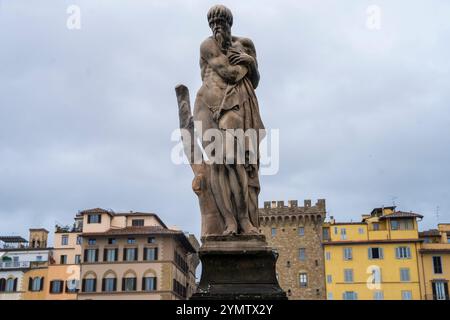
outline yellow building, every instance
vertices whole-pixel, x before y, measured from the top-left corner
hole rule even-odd
[[[361,222],[338,223],[332,219],[324,224],[323,233],[323,241],[325,260],[325,276],[327,299],[344,300],[412,300],[421,299],[421,290],[419,278],[419,262],[418,255],[421,240],[419,239],[417,219],[422,219],[421,215],[409,212],[395,211],[395,207],[387,207],[383,208],[376,208],[368,215],[363,215]]]
[[[420,269],[420,275],[422,295],[423,299],[430,300],[450,300],[449,294],[448,283],[450,280],[450,224],[439,224],[438,229],[421,232],[420,237],[423,241],[419,253],[421,258]]]

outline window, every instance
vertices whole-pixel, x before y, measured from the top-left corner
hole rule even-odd
[[[0,278],[0,292],[4,292],[5,290],[6,283],[6,279],[2,278]]]
[[[396,250],[396,258],[399,259],[410,259],[411,257],[411,252],[410,247],[403,246],[401,247],[397,247]]]
[[[299,283],[300,287],[307,287],[308,284],[307,273],[300,273],[299,276]]]
[[[273,238],[276,234],[276,228],[271,228],[271,234]]]
[[[412,292],[409,290],[402,290],[401,292],[402,300],[412,300]]]
[[[373,266],[371,272],[371,283],[376,284],[381,284],[381,268],[378,266]]]
[[[391,221],[391,229],[394,230],[399,230],[399,222],[394,220],[395,221]]]
[[[380,226],[379,223],[373,223],[372,226],[373,226],[373,230],[376,231],[380,230]]]
[[[346,234],[346,230],[345,228],[341,228],[340,234],[341,238],[341,240],[346,240],[347,238]]]
[[[36,277],[34,278],[29,278],[29,291],[37,292],[38,291],[42,291],[43,289],[44,281],[44,277]]]
[[[67,264],[67,255],[61,255],[60,258],[60,264]]]
[[[66,281],[66,292],[69,293],[76,293],[78,291],[79,285],[79,281],[75,279],[71,279]]]
[[[300,248],[299,251],[299,260],[302,261],[306,260],[306,249],[304,248]]]
[[[83,280],[82,291],[85,292],[96,292],[96,279],[85,279]]]
[[[433,299],[436,300],[449,300],[448,283],[449,282],[443,281],[434,281],[433,283],[432,281]]]
[[[147,243],[155,243],[156,241],[155,237],[148,237],[147,239]]]
[[[157,290],[156,283],[156,277],[144,277],[143,280],[143,285],[142,287],[144,291],[150,291]]]
[[[368,248],[368,258],[371,259],[383,259],[383,248],[380,248],[376,247],[374,248]]]
[[[352,291],[347,291],[343,293],[343,299],[346,300],[357,300],[357,293]]]
[[[333,300],[333,296],[332,292],[328,292],[327,295],[327,300]]]
[[[99,223],[101,223],[101,215],[99,214],[91,214],[89,215],[88,216],[88,224]]]
[[[359,228],[358,231],[359,234],[364,234],[364,229],[363,228]]]
[[[96,239],[95,238],[91,238],[88,240],[88,244],[91,245],[96,245]]]
[[[384,295],[383,291],[376,291],[375,290],[373,299],[376,300],[384,300]]]
[[[337,235],[338,233],[338,228],[336,227],[334,227],[334,234]]]
[[[124,251],[124,260],[127,261],[137,261],[137,248],[125,248]]]
[[[36,256],[36,261],[38,261],[38,262],[42,261],[42,257],[43,256],[40,255]]]
[[[157,260],[157,256],[158,250],[157,248],[144,248],[144,259],[147,261],[153,261]]]
[[[327,278],[327,283],[330,284],[332,283],[332,275],[327,275],[326,280]]]
[[[104,280],[103,278],[102,291],[105,292],[115,292],[116,290],[116,282],[117,284],[116,278],[105,278]]]
[[[343,248],[343,252],[344,260],[352,260],[352,248],[350,247],[346,247],[348,248]]]
[[[63,235],[61,238],[61,245],[64,246],[68,245],[68,235]]]
[[[99,261],[98,260],[98,249],[86,249],[84,252],[84,261],[90,263]]]
[[[331,252],[326,252],[325,254],[326,260],[331,260]]]
[[[329,228],[323,228],[322,235],[324,240],[330,240]]]
[[[122,291],[135,291],[136,289],[136,278],[132,277],[134,278],[128,277],[130,278],[123,278],[122,281]]]
[[[136,243],[136,239],[134,238],[128,238],[127,241],[128,244],[135,244]]]
[[[4,283],[3,286],[5,287],[1,288],[0,287],[0,291],[13,292],[17,291],[17,278],[10,278],[5,281],[5,279],[2,279]]]
[[[435,274],[442,274],[442,261],[440,256],[433,256],[433,269]]]
[[[118,260],[117,258],[118,254],[118,249],[105,249],[104,254],[104,261],[109,262],[114,262]]]
[[[144,226],[144,219],[133,219],[132,222],[132,226],[135,227],[140,227]]]
[[[353,269],[344,269],[344,281],[350,283],[354,281],[353,273]]]
[[[75,255],[75,264],[80,264],[81,262],[81,255]]]
[[[54,294],[58,294],[63,292],[63,287],[64,281],[60,280],[55,280],[50,282],[50,293]]]
[[[79,245],[83,244],[82,243],[82,236],[78,235],[76,240],[76,244]]]
[[[410,280],[410,272],[409,268],[400,268],[400,281],[405,282],[409,282]]]
[[[108,238],[108,244],[113,245],[111,244],[116,244],[117,242],[118,241],[114,238]]]
[[[300,236],[304,236],[305,235],[305,231],[304,227],[299,227],[298,230],[298,235]]]

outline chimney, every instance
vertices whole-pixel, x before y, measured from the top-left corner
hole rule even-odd
[[[271,202],[269,201],[264,201],[264,208],[266,209],[270,209],[271,206]]]
[[[335,221],[334,216],[330,216],[330,222],[331,224],[335,224]]]
[[[284,201],[277,201],[277,207],[279,208],[283,208],[284,206]]]
[[[271,201],[271,208],[276,208],[277,204],[276,201]]]
[[[304,207],[306,208],[311,207],[311,200],[307,199],[308,200],[304,200]]]

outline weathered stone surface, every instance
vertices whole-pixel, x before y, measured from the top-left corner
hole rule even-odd
[[[197,290],[192,299],[286,299],[286,295],[278,284],[275,269],[277,256],[267,244],[264,237],[258,233],[258,196],[260,191],[259,176],[259,144],[265,133],[255,92],[260,80],[255,46],[249,38],[232,36],[231,29],[233,18],[231,11],[223,5],[215,5],[209,11],[207,16],[212,35],[203,41],[200,47],[200,59],[201,75],[203,83],[196,96],[194,112],[192,116],[188,88],[182,85],[176,87],[180,125],[182,132],[184,150],[195,176],[191,186],[199,199],[202,221],[202,245],[199,255],[202,265],[202,276]],[[208,162],[202,159],[193,124],[201,124],[202,130],[217,133],[214,137],[215,152],[207,154]],[[198,136],[205,153],[212,143],[212,139]],[[245,132],[247,138],[239,140],[235,132]]]
[[[311,200],[305,200],[304,206],[298,206],[297,201],[290,201],[288,207],[281,201],[264,202],[264,208],[259,209],[260,230],[266,237],[269,245],[275,249],[279,255],[276,266],[279,284],[288,295],[289,299],[311,300],[316,299],[325,299],[324,258],[322,243],[322,230],[321,226],[326,214],[325,200],[319,199],[315,205],[311,205]],[[300,287],[299,278],[300,273],[306,273],[307,277],[307,285],[304,287]],[[299,260],[299,248],[305,249],[305,260]],[[299,228],[303,228],[304,234],[299,234]],[[272,229],[276,231],[272,236]]]
[[[247,299],[257,300],[262,299],[286,299],[286,295],[279,285],[276,276],[275,267],[277,255],[267,244],[264,236],[260,235],[250,236],[239,236],[229,237],[208,237],[204,239],[204,244],[200,250],[199,255],[202,262],[202,276],[196,292],[191,299],[197,300],[202,299],[212,300],[217,299],[221,300],[226,299],[236,300]]]

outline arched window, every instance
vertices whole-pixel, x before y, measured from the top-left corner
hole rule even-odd
[[[92,272],[88,272],[84,277],[82,281],[82,291],[85,292],[96,292],[97,290],[97,278],[96,274]]]
[[[0,278],[0,292],[4,292],[6,288],[6,279],[2,278]]]
[[[157,290],[157,281],[156,272],[150,269],[145,272],[143,277],[142,280],[142,291],[152,291]]]
[[[30,276],[29,281],[29,291],[38,292],[36,291],[41,291],[43,290],[44,282],[44,277],[37,277],[31,278]]]
[[[136,273],[132,270],[128,270],[124,275],[122,279],[122,291],[136,291],[137,289],[137,278]]]
[[[117,291],[117,278],[116,274],[112,271],[107,271],[103,277],[102,282],[102,292],[113,292]]]

